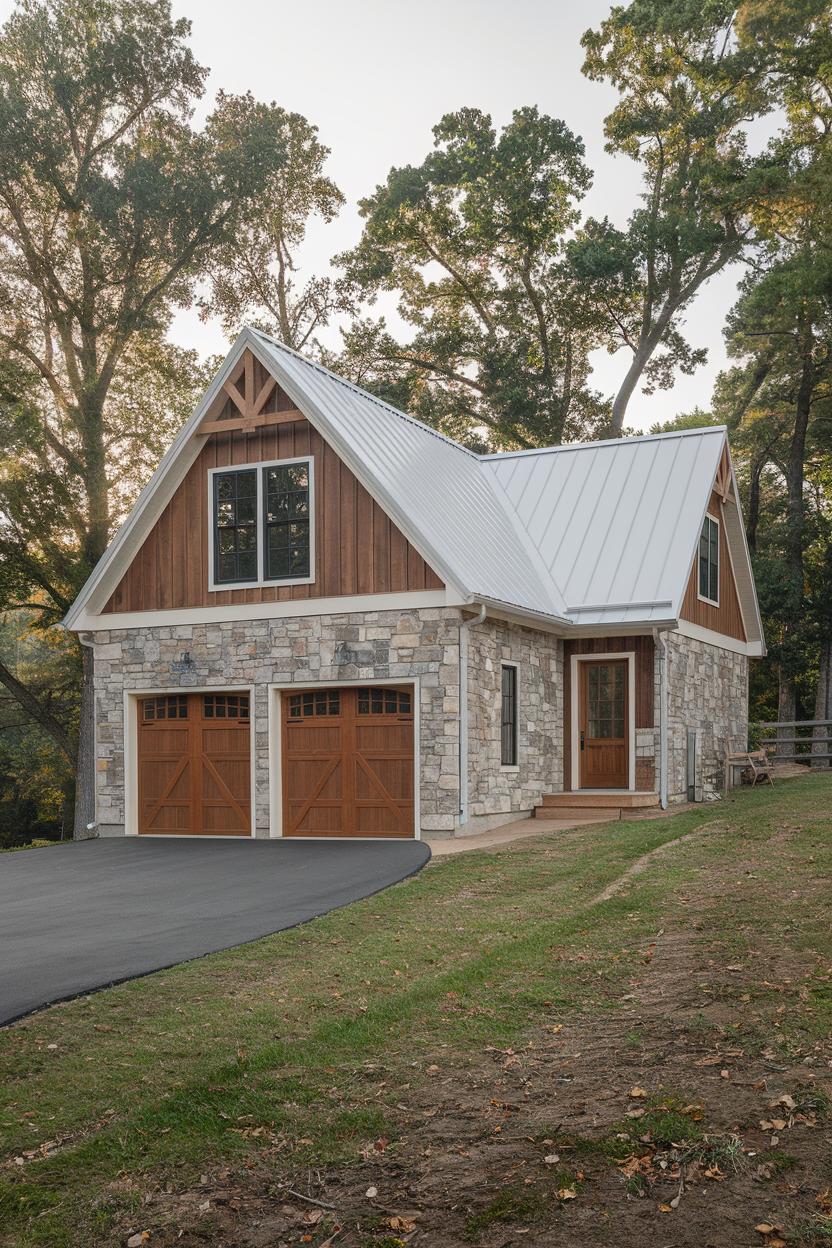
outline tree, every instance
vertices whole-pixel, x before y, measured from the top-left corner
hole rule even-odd
[[[769,26],[758,11],[770,9],[769,0],[740,6],[720,0],[695,5],[686,0],[635,0],[625,7],[614,7],[598,31],[589,30],[582,39],[586,54],[584,73],[593,80],[609,80],[620,92],[620,101],[605,120],[608,151],[629,156],[640,164],[644,181],[643,206],[634,211],[624,232],[607,221],[589,220],[569,251],[575,272],[593,291],[606,316],[607,350],[627,349],[632,356],[612,405],[612,430],[621,432],[630,398],[640,382],[648,389],[672,386],[675,371],[690,373],[705,359],[705,351],[690,346],[679,328],[684,313],[706,281],[742,256],[754,239],[754,210],[786,182],[781,163],[776,153],[749,154],[746,138],[747,123],[768,113],[777,104],[781,45],[760,36]],[[823,6],[804,0],[785,24],[789,38],[800,43],[805,33],[805,13]]]
[[[2,503],[5,608],[33,599],[51,617],[59,616],[103,553],[125,498],[117,479],[143,443],[152,444],[156,413],[136,408],[129,382],[154,357],[163,375],[173,359],[163,340],[174,303],[189,298],[194,280],[205,269],[210,249],[229,235],[241,209],[259,198],[272,172],[284,160],[283,141],[267,117],[238,116],[232,100],[224,100],[199,133],[189,124],[192,106],[202,93],[206,73],[185,44],[189,23],[172,19],[168,0],[21,0],[0,41],[0,342],[6,353],[6,373],[16,375],[5,408],[22,453],[12,466]],[[77,759],[76,834],[91,818],[93,791],[92,651],[83,647],[80,733],[67,747]],[[64,751],[68,745],[40,700],[6,665],[0,665],[0,680]]]
[[[749,501],[747,521],[749,544],[754,554],[771,655],[779,675],[778,719],[791,721],[796,716],[797,680],[806,667],[806,648],[811,615],[805,555],[817,536],[822,509],[810,506],[806,472],[817,474],[828,457],[828,445],[822,450],[832,382],[832,252],[812,241],[812,217],[808,217],[800,244],[773,242],[767,251],[767,263],[748,276],[725,329],[730,354],[742,362],[719,379],[717,401],[737,428],[737,443],[744,453]],[[823,579],[815,577],[815,624],[822,620],[825,610],[817,595]],[[764,541],[760,543],[761,519],[765,519]],[[766,490],[767,507],[760,506]]]
[[[322,171],[330,150],[318,141],[317,129],[299,114],[288,112],[276,105],[259,104],[250,94],[235,98],[219,93],[219,106],[241,131],[253,125],[280,136],[287,160],[272,170],[262,197],[241,213],[235,230],[213,252],[211,267],[211,289],[201,300],[202,316],[217,315],[228,333],[234,335],[248,319],[297,350],[321,347],[314,336],[327,324],[334,313],[348,310],[349,302],[340,286],[329,277],[313,277],[300,287],[296,285],[297,251],[303,242],[309,220],[314,217],[330,223],[345,202],[341,191]]]
[[[446,115],[434,129],[435,148],[418,167],[392,168],[385,183],[359,205],[366,224],[358,247],[340,258],[347,284],[356,297],[373,300],[385,291],[396,294],[398,314],[411,336],[402,343],[382,319],[359,319],[346,334],[341,366],[365,384],[470,444],[517,447],[559,442],[591,426],[601,400],[588,390],[589,354],[597,342],[591,310],[578,292],[563,255],[566,237],[577,221],[577,205],[590,183],[582,142],[562,122],[523,107],[498,136],[488,115],[472,108]]]

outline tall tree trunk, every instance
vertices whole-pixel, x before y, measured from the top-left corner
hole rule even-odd
[[[74,839],[87,839],[95,834],[95,731],[94,698],[94,651],[89,645],[82,645],[82,676],[79,731],[76,772],[74,823]]]
[[[623,428],[628,405],[634,391],[639,382],[645,367],[649,361],[653,348],[648,344],[641,344],[635,354],[629,368],[614,399],[611,417],[611,425],[614,435],[620,435]]]
[[[106,551],[109,539],[110,507],[106,465],[106,451],[104,439],[104,394],[87,394],[81,406],[86,470],[84,479],[89,511],[89,519],[84,551],[87,564],[91,571]],[[83,840],[95,834],[95,715],[94,692],[94,652],[91,646],[81,643],[82,657],[82,677],[76,774],[76,788],[74,822],[74,837]]]
[[[752,555],[756,553],[757,534],[759,526],[760,512],[761,475],[765,462],[765,457],[758,457],[752,461],[749,486],[749,498],[746,522],[746,535],[749,551]]]
[[[819,677],[816,692],[814,719],[819,720],[829,720],[832,716],[832,636],[826,636],[821,639],[819,670]],[[832,730],[829,724],[820,726],[813,731],[813,736],[820,739],[812,748],[812,754],[830,754],[830,743],[819,738],[829,737]],[[831,760],[827,758],[812,758],[812,767],[828,768]]]
[[[778,671],[778,722],[790,725],[795,722],[797,702],[795,679],[781,665]],[[789,726],[778,729],[776,734],[778,742],[783,738],[793,737],[797,733]],[[785,743],[777,747],[777,757],[794,753],[794,747]]]

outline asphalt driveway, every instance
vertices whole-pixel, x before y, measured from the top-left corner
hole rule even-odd
[[[414,841],[361,841],[333,842],[116,838],[75,843],[0,855],[0,1025],[48,1004],[288,928],[374,893],[418,871],[431,856],[426,844]]]

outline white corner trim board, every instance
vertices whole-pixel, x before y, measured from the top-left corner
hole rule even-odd
[[[579,751],[576,747],[579,739],[579,701],[578,664],[582,662],[626,659],[628,664],[628,735],[629,739],[628,778],[628,791],[635,791],[636,752],[635,705],[635,651],[619,651],[615,652],[576,654],[571,655],[570,685],[571,693],[570,729],[571,739],[570,759],[571,763],[570,788],[573,792],[580,790]]]
[[[335,680],[310,680],[302,679],[292,682],[268,683],[269,817],[269,838],[283,838],[282,716],[281,711],[281,692],[286,691],[371,687],[386,683],[377,678],[345,681]],[[396,678],[388,683],[413,687],[414,729],[414,839],[421,840],[420,795],[421,763],[420,677]],[[315,836],[310,838],[293,837],[292,840],[340,840],[345,839]],[[349,840],[371,840],[379,844],[384,838],[350,837]]]
[[[219,623],[246,620],[344,614],[454,606],[460,606],[464,603],[454,592],[444,589],[294,600],[265,603],[231,604],[223,606],[85,615],[73,624],[73,628],[90,632],[142,628]]]

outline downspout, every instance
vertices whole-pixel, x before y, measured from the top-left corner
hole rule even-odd
[[[468,634],[471,627],[482,624],[486,618],[487,610],[485,605],[480,605],[478,614],[468,619],[461,619],[459,637],[459,821],[460,826],[468,822],[468,666],[469,644]]]
[[[659,709],[660,747],[659,764],[659,791],[661,809],[666,810],[668,806],[668,677],[667,673],[668,661],[665,631],[657,628],[653,630],[654,639],[659,648],[660,684]]]

